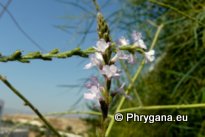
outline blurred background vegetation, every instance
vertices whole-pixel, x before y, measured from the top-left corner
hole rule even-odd
[[[144,106],[153,105],[183,104],[204,103],[205,101],[205,50],[205,0],[156,0],[158,1],[150,0],[119,0],[120,8],[107,16],[107,20],[110,24],[111,28],[111,32],[115,33],[119,29],[129,35],[133,29],[142,32],[146,43],[149,45],[153,39],[154,34],[157,28],[162,23],[164,26],[161,33],[155,48],[157,55],[157,61],[151,66],[146,66],[140,78],[136,81],[131,95],[134,99],[131,101],[127,101],[123,107],[135,107],[140,105]],[[205,137],[205,110],[196,108],[197,109],[184,109],[178,110],[174,109],[168,110],[156,110],[136,111],[137,114],[170,114],[174,116],[180,114],[184,114],[188,115],[188,122],[156,122],[152,124],[146,124],[138,122],[118,122],[113,128],[110,136],[125,137],[140,137],[144,136],[153,137],[170,137],[174,136],[181,137],[187,136],[194,137]],[[98,119],[90,119],[89,122],[93,123],[93,129],[89,136],[96,136],[95,131],[98,126]],[[129,66],[126,70],[132,75],[134,74],[137,66]],[[137,95],[134,91],[138,91],[139,97]],[[112,4],[112,2],[108,2],[107,5]]]
[[[136,97],[132,102],[127,101],[124,107],[132,107],[142,105],[148,106],[149,105],[183,104],[201,103],[205,101],[205,56],[205,0],[174,0],[176,1],[168,0],[149,1],[143,0],[132,0],[128,2],[130,7],[126,8],[132,9],[130,18],[136,18],[135,22],[139,23],[138,27],[143,28],[146,33],[146,38],[152,38],[153,32],[149,30],[155,29],[154,26],[146,24],[145,22],[150,20],[156,24],[165,24],[159,40],[156,46],[158,58],[151,70],[141,76],[141,78],[136,81],[135,87],[139,93],[142,103],[141,105]],[[200,109],[175,110],[138,111],[137,114],[170,114],[174,115],[183,114],[188,114],[188,122],[160,122],[152,124],[146,124],[137,122],[129,123],[117,123],[114,127],[111,136],[117,136],[121,137],[126,136],[133,137],[142,136],[157,137],[186,136],[205,137],[205,113],[204,109]],[[178,9],[178,10],[191,17],[189,18],[172,9]],[[138,18],[142,18],[142,21]]]

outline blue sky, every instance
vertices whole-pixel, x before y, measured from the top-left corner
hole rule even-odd
[[[80,93],[78,89],[71,89],[59,87],[58,85],[78,84],[82,85],[83,83],[82,79],[87,78],[95,72],[91,70],[84,70],[83,67],[88,60],[77,57],[63,60],[55,59],[51,62],[48,62],[35,60],[28,64],[23,64],[18,62],[0,63],[0,74],[6,76],[8,80],[42,112],[49,112],[66,111],[80,98],[87,89],[83,89]],[[59,48],[62,51],[68,50],[76,47],[81,37],[75,31],[79,32],[86,25],[79,24],[80,27],[76,29],[70,29],[68,34],[54,27],[57,25],[76,25],[75,20],[67,17],[71,15],[74,17],[84,16],[84,12],[80,9],[73,6],[61,3],[56,0],[22,0],[20,1],[12,1],[8,8],[17,21],[24,30],[28,34],[47,51],[55,48]],[[38,51],[40,50],[19,31],[7,13],[5,13],[0,19],[0,52],[4,55],[10,54],[16,50],[22,50],[26,53],[33,51]],[[17,97],[4,85],[0,82],[0,98],[4,100],[6,108],[14,108],[19,110],[28,111],[29,109],[24,106],[22,101]],[[89,36],[81,46],[83,49],[96,43],[97,35],[94,33]],[[86,109],[86,101],[82,99],[75,109],[82,110]],[[109,13],[109,11],[116,8],[116,4],[114,4],[109,8],[105,9],[105,15]],[[93,12],[92,5],[91,3],[84,7]],[[92,26],[95,30],[96,24]],[[6,3],[6,0],[1,3]]]

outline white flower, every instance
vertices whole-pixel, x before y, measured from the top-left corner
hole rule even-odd
[[[101,97],[101,93],[100,89],[96,86],[92,86],[90,89],[90,92],[88,93],[84,93],[84,98],[87,99],[92,100],[97,99],[98,101]]]
[[[128,63],[133,64],[135,63],[135,58],[133,54],[129,54],[127,61],[128,59]]]
[[[143,40],[142,39],[138,39],[140,40],[134,42],[134,44],[135,46],[143,49],[147,49],[147,48]]]
[[[97,46],[92,48],[96,49],[96,51],[103,53],[104,53],[109,46],[109,43],[105,43],[107,42],[103,39],[101,39],[97,41],[96,45]]]
[[[132,33],[132,38],[134,41],[138,41],[138,40],[142,39],[142,37],[141,33],[134,31]]]
[[[139,47],[143,49],[147,49],[147,48],[143,40],[142,41],[142,37],[141,33],[134,31],[133,30],[132,36],[134,43],[135,46],[138,47]]]
[[[95,54],[90,55],[90,63],[86,64],[84,68],[85,69],[89,69],[93,67],[94,66],[98,66],[98,67],[102,65],[104,62],[103,58],[101,54],[97,52],[95,52]]]
[[[145,54],[146,62],[150,62],[154,61],[155,57],[154,54],[155,56],[155,51],[153,50],[149,50],[151,51],[145,52]]]
[[[129,42],[127,38],[126,40],[126,38],[122,36],[118,41],[119,45],[121,46],[125,45],[129,45]]]
[[[102,74],[106,75],[109,80],[111,77],[116,77],[120,76],[119,71],[115,65],[108,66],[110,65],[107,65],[103,66],[103,67],[101,71]]]

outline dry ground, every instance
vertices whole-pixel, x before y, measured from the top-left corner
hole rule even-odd
[[[78,135],[87,136],[86,133],[89,127],[86,123],[86,122],[82,120],[79,118],[74,118],[56,117],[46,117],[49,122],[56,128],[61,131],[64,131]],[[4,121],[10,121],[15,123],[19,123],[33,125],[33,126],[42,127],[43,125],[43,124],[37,117],[33,115],[28,115],[16,114],[14,115],[4,115],[2,119]],[[29,137],[33,137],[36,135],[32,132],[31,132]]]

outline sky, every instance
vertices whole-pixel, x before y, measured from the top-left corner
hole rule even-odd
[[[80,91],[79,88],[71,88],[62,87],[59,85],[77,85],[82,86],[85,79],[96,73],[92,70],[84,70],[83,67],[89,61],[86,59],[81,59],[79,56],[67,59],[55,59],[52,61],[48,61],[34,60],[27,64],[16,62],[0,63],[0,74],[7,77],[7,78],[12,84],[17,89],[37,107],[42,113],[59,112],[63,112],[69,109],[86,111],[87,100],[82,99],[83,93],[87,92],[86,88]],[[79,45],[82,36],[78,35],[87,25],[85,20],[89,21],[85,15],[85,11],[72,5],[66,4],[56,0],[27,0],[15,1],[13,0],[9,6],[8,9],[22,29],[37,43],[45,50],[41,52],[45,53],[55,48],[57,48],[64,51],[72,49]],[[40,51],[40,49],[36,46],[21,32],[7,12],[6,11],[0,19],[0,52],[4,55],[8,55],[17,50],[22,50],[25,54],[32,51]],[[26,112],[31,110],[24,106],[22,101],[9,90],[5,85],[0,82],[0,99],[4,100],[6,109],[10,109],[19,110],[19,112]],[[84,49],[90,46],[94,46],[97,39],[97,34],[91,33],[80,46]],[[87,2],[81,4],[89,11],[95,14],[94,6],[87,0],[83,0]],[[66,26],[76,26],[77,23],[78,28],[69,28],[68,31],[63,31],[57,28],[56,26],[68,25]],[[111,6],[103,11],[105,15],[116,8],[117,8],[117,4],[111,4]],[[80,103],[79,103],[73,107],[73,105],[81,98]],[[93,24],[92,29],[95,30],[97,24]],[[5,4],[8,0],[3,0],[1,4]],[[100,5],[102,5],[107,1],[100,1]],[[74,2],[70,0],[66,0],[69,2]],[[79,18],[85,17],[84,20]],[[1,6],[0,13],[2,10]]]

